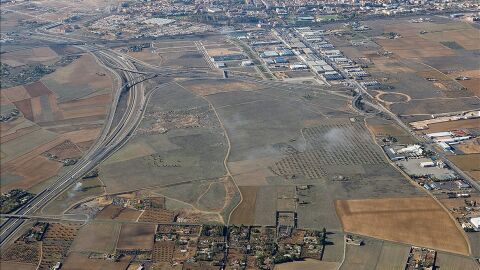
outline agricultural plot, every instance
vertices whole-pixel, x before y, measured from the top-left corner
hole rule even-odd
[[[86,54],[81,57],[69,65],[58,69],[55,72],[48,75],[42,79],[42,82],[59,97],[59,102],[64,102],[87,97],[96,93],[104,93],[104,89],[112,89],[112,84],[111,79],[104,69],[98,66],[93,57],[87,54]],[[82,74],[82,76],[78,76],[78,74]]]
[[[254,224],[255,220],[254,213],[255,213],[255,209],[257,193],[259,186],[241,186],[239,187],[241,194],[242,192],[243,199],[242,203],[233,211],[231,216],[230,223],[233,224]]]
[[[25,267],[25,269],[31,269],[28,267],[33,267],[35,270],[40,258],[40,242],[29,243],[25,243],[22,241],[15,241],[9,248],[2,252],[1,261],[2,270],[5,264],[9,265],[6,269],[13,269],[12,267],[17,265],[21,268],[21,267]]]
[[[163,223],[169,223],[173,222],[175,217],[175,213],[173,211],[169,210],[150,208],[143,211],[139,218],[139,222]]]
[[[111,204],[105,207],[97,214],[95,218],[98,220],[108,220],[129,221],[136,221],[141,214],[141,212],[130,208],[127,208]]]
[[[62,61],[54,63],[56,71],[31,83],[1,90],[3,111],[4,105],[15,106],[21,113],[16,120],[1,124],[2,138],[2,150],[1,154],[2,172],[2,189],[23,188],[27,189],[38,185],[48,179],[54,179],[63,166],[61,160],[69,158],[79,158],[97,136],[111,101],[112,78],[98,65],[93,57],[89,55],[84,55],[72,62],[63,58],[64,54],[79,53],[79,51],[68,46],[61,46],[54,49],[43,47],[15,51],[17,59],[25,59],[29,55],[44,63],[48,63],[62,56]],[[90,92],[85,95],[78,89],[89,89],[99,96],[88,98]],[[63,87],[62,91],[55,87],[59,85]],[[80,97],[87,98],[68,101]],[[53,87],[47,83],[58,84]]]
[[[418,197],[416,198],[400,198],[357,200],[339,200],[335,202],[337,211],[345,231],[378,238],[447,251],[462,254],[469,254],[469,249],[466,240],[454,222],[448,215],[435,201],[428,197]]]
[[[308,178],[319,178],[327,176],[326,166],[337,166],[374,165],[385,164],[386,162],[380,150],[373,142],[364,126],[358,122],[352,123],[348,121],[338,121],[331,123],[326,122],[318,127],[305,129],[301,131],[305,138],[308,150],[297,154],[289,155],[276,164],[273,171],[279,175],[291,176],[302,175]]]
[[[122,224],[122,227],[120,231],[120,234],[116,248],[119,250],[152,250],[153,246],[154,234],[155,230],[155,226],[151,224]]]
[[[33,264],[18,263],[12,262],[0,261],[0,268],[4,270],[33,270],[37,269],[37,265]]]
[[[115,244],[120,232],[120,224],[108,223],[90,223],[83,226],[79,231],[77,236],[72,244],[71,251],[76,252],[89,252],[108,253],[112,253],[115,248]]]
[[[478,264],[471,258],[444,252],[438,252],[437,254],[436,261],[435,266],[436,264],[436,268],[444,270],[454,270],[458,269],[473,270],[478,269]]]
[[[63,261],[63,260],[67,255],[69,249],[77,234],[78,230],[78,226],[73,224],[66,224],[54,223],[50,224],[44,236],[42,244],[42,258],[38,269],[49,269],[53,266],[59,261]]]
[[[55,60],[59,58],[58,54],[49,47],[36,47],[32,48],[27,48],[22,50],[18,50],[2,54],[2,62],[11,66],[14,67],[30,64],[45,62]]]
[[[364,243],[362,246],[348,245],[347,244],[345,261],[340,269],[345,270],[362,269],[387,270],[404,269],[406,264],[410,249],[410,246],[394,243],[368,238],[362,238]]]
[[[126,270],[130,263],[130,257],[128,256],[121,258],[120,261],[113,261],[102,259],[91,259],[86,255],[79,252],[71,252],[66,259],[61,269],[76,270],[90,269],[93,270]]]
[[[325,262],[312,259],[305,259],[307,260],[292,262],[279,264],[275,266],[275,270],[294,270],[298,269],[309,270],[333,270],[338,269],[339,263],[331,262]]]

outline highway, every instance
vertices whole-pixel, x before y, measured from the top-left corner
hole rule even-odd
[[[95,143],[88,151],[68,172],[61,176],[52,184],[38,194],[27,204],[21,207],[14,212],[17,218],[9,218],[2,220],[0,227],[0,246],[3,246],[15,233],[25,221],[18,217],[30,215],[40,209],[74,183],[85,174],[95,168],[99,163],[110,155],[130,137],[141,118],[143,109],[145,105],[145,90],[143,84],[136,73],[123,70],[121,75],[117,75],[117,79],[121,77],[125,84],[123,84],[116,90],[110,110],[101,134]],[[128,70],[136,71],[136,67],[131,62],[120,55],[113,51],[102,50],[98,50],[95,55],[99,61],[113,63],[118,67]],[[128,91],[127,107],[119,122],[116,126],[112,127],[114,117],[117,112],[117,108],[121,94],[123,91]],[[95,48],[95,46],[85,45],[81,45],[84,49],[89,50]]]

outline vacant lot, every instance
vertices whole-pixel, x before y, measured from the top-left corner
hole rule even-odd
[[[312,259],[304,259],[306,260],[293,262],[279,264],[275,266],[275,270],[295,270],[299,269],[306,270],[334,270],[338,269],[338,267],[339,263],[331,262],[325,262]]]
[[[404,130],[399,127],[399,126],[392,124],[381,123],[367,122],[367,126],[370,130],[375,136],[376,137],[386,137],[390,136],[395,137],[398,141],[400,143],[406,143],[404,144],[414,143],[414,139]]]
[[[243,90],[247,91],[252,90],[257,90],[261,87],[254,83],[235,81],[215,80],[205,80],[191,81],[181,82],[180,84],[189,90],[202,95],[206,95],[218,93],[223,92],[236,91]]]
[[[480,154],[468,154],[464,155],[460,155],[450,156],[447,158],[450,160],[457,166],[462,170],[465,171],[478,181],[480,181],[480,166],[479,168],[480,160]]]
[[[362,238],[364,242],[364,246],[347,245],[345,262],[340,269],[345,270],[389,270],[404,269],[408,256],[410,250],[410,246],[401,244],[393,243],[375,239],[366,238]]]
[[[378,238],[405,243],[427,247],[463,254],[469,254],[469,249],[466,240],[453,221],[443,209],[432,199],[428,197],[419,197],[415,198],[401,198],[354,200],[336,200],[336,209],[345,231]]]
[[[404,58],[419,58],[441,56],[450,56],[455,54],[454,51],[444,46],[439,43],[424,39],[418,36],[414,35],[398,39],[378,39],[375,41],[387,50],[392,52]]]
[[[37,265],[33,264],[17,263],[13,262],[9,262],[1,261],[0,264],[0,269],[5,270],[35,270],[37,269]]]
[[[128,268],[129,262],[130,257],[124,257],[118,262],[108,260],[98,259],[89,259],[87,255],[82,254],[79,252],[73,252],[68,255],[61,269],[74,270],[81,270],[85,269],[96,270],[123,270]]]
[[[425,133],[431,133],[444,131],[448,131],[456,129],[469,128],[478,128],[480,125],[480,117],[475,119],[459,120],[432,124],[428,125],[428,130],[425,131]]]
[[[141,212],[133,209],[114,205],[109,205],[104,208],[97,214],[96,219],[107,219],[105,220],[111,219],[116,220],[135,221],[140,216]]]
[[[239,186],[241,194],[242,192],[243,199],[242,203],[238,206],[232,214],[230,222],[232,224],[254,224],[255,218],[254,214],[255,212],[256,199],[258,188],[257,186]]]
[[[120,224],[104,223],[91,223],[82,227],[79,231],[78,235],[74,241],[71,248],[72,251],[84,252],[88,251],[91,252],[108,253],[112,253],[115,248],[115,244],[119,234],[120,228]]]
[[[124,250],[131,250],[135,249],[142,250],[151,250],[153,246],[154,235],[155,229],[155,225],[151,224],[123,224],[120,233],[119,239],[117,245],[117,249]]]
[[[473,154],[480,153],[480,138],[475,138],[470,140],[469,140],[455,146],[455,148],[456,148],[466,154]]]

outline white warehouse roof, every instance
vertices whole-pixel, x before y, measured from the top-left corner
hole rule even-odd
[[[475,218],[471,218],[470,221],[477,229],[480,229],[480,217],[473,217]]]

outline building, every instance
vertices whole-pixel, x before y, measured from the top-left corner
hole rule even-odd
[[[242,61],[241,65],[244,66],[251,66],[255,64],[250,60],[244,60],[246,61]]]
[[[436,163],[435,165],[435,162],[431,161],[426,161],[428,162],[422,162],[421,161],[420,166],[424,168],[429,167],[435,167]]]
[[[275,51],[265,51],[259,55],[261,56],[259,57],[266,58],[273,57],[277,57],[278,55],[279,54]]]
[[[474,217],[470,219],[470,221],[477,231],[478,230],[480,229],[480,217]]]
[[[217,62],[216,64],[217,68],[226,68],[226,64],[223,62]]]
[[[288,63],[288,60],[286,58],[282,57],[276,57],[274,60],[274,62],[278,64],[283,63]]]
[[[304,64],[298,63],[294,63],[296,64],[292,64],[288,67],[292,70],[296,70],[307,69],[308,67]]]

